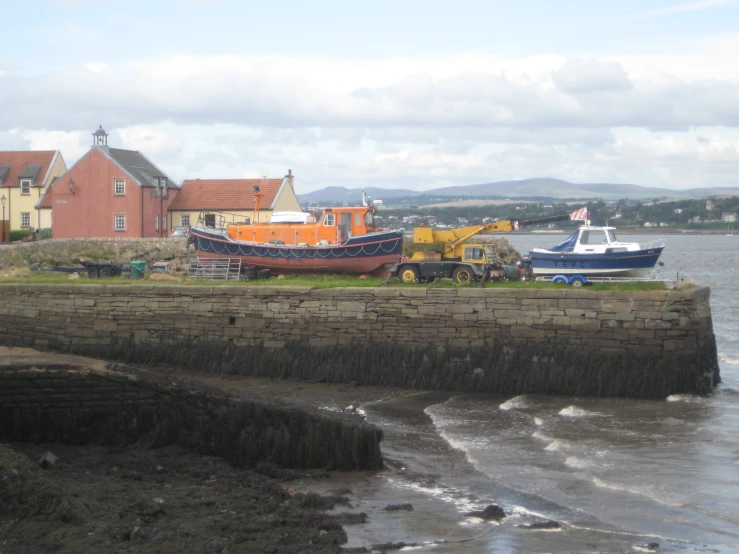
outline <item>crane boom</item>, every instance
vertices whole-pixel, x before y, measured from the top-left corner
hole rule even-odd
[[[455,257],[456,248],[472,237],[480,234],[510,232],[521,227],[558,221],[569,220],[570,213],[520,220],[506,220],[446,230],[435,229],[428,227],[420,227],[414,228],[414,243],[421,244],[441,243],[444,245],[443,258]]]

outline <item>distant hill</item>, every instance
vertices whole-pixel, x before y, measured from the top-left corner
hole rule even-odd
[[[515,180],[445,187],[422,191],[416,191],[405,189],[365,188],[366,193],[372,198],[382,199],[387,204],[388,199],[419,197],[427,201],[430,197],[457,198],[542,198],[582,200],[599,198],[605,200],[629,199],[642,200],[658,198],[678,199],[713,196],[739,196],[739,187],[718,187],[677,190],[626,184],[597,183],[577,184],[554,178],[532,178],[523,180]],[[349,189],[342,187],[330,187],[298,196],[301,203],[318,202],[329,202],[354,204],[361,201],[362,189]]]

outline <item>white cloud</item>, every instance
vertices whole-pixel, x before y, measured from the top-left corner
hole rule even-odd
[[[615,181],[680,187],[730,182],[739,167],[739,69],[726,45],[739,45],[737,36],[696,43],[691,55],[586,57],[538,56],[516,60],[483,53],[421,59],[355,60],[245,56],[178,56],[121,63],[92,62],[71,69],[28,76],[12,71],[0,76],[0,145],[19,136],[32,148],[61,148],[69,165],[91,145],[91,132],[101,123],[111,134],[111,145],[140,150],[176,178],[258,176],[265,168],[278,177],[293,168],[300,192],[331,184],[427,187],[546,175],[580,181]]]
[[[649,17],[669,14],[674,13],[698,11],[703,10],[726,6],[732,3],[730,0],[702,0],[695,2],[678,4],[655,10],[640,13],[638,16],[643,17]]]

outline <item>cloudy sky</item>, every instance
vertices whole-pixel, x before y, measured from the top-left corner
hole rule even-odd
[[[739,0],[477,0],[270,0],[126,0],[5,0],[0,26],[0,149],[60,149],[69,166],[91,147],[91,132],[100,124],[110,133],[110,146],[139,150],[177,179],[282,176],[291,167],[299,194],[327,186],[424,188],[533,177],[554,177],[577,182],[613,182],[677,188],[739,185]]]

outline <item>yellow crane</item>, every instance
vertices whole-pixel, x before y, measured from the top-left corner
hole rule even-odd
[[[414,227],[413,240],[415,244],[441,244],[441,252],[415,252],[409,261],[401,262],[390,268],[390,277],[398,277],[402,283],[431,282],[437,278],[449,278],[458,283],[463,284],[487,279],[495,269],[500,274],[501,266],[494,245],[482,243],[467,243],[469,239],[481,234],[511,232],[521,227],[570,219],[570,213],[523,220],[504,220],[453,229],[436,229],[429,227]]]

